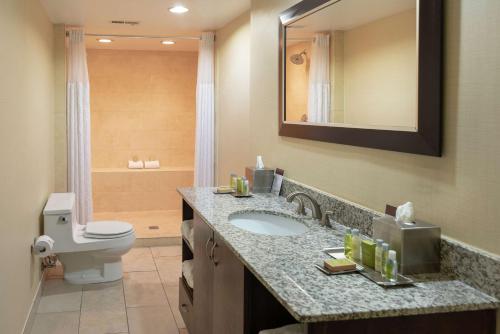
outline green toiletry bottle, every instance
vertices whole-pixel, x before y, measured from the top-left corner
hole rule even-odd
[[[389,250],[387,260],[385,265],[385,269],[386,279],[390,280],[392,282],[396,282],[397,280],[397,270],[398,266],[396,256],[396,252],[393,250]]]
[[[346,228],[346,231],[344,237],[344,253],[346,257],[350,259],[352,256],[352,233],[351,228]]]
[[[246,177],[242,177],[242,195],[244,196],[248,196],[249,194],[249,182]]]
[[[352,230],[351,251],[351,257],[354,261],[359,262],[361,262],[361,238],[360,234],[359,229],[354,229]]]
[[[381,271],[381,275],[384,277],[386,277],[386,264],[388,256],[389,248],[389,244],[387,243],[383,243],[382,246],[382,256]]]
[[[382,253],[383,249],[382,247],[383,241],[382,239],[378,239],[376,240],[375,257],[375,269],[377,272],[381,272],[382,268]]]
[[[243,179],[242,177],[238,177],[237,179],[237,183],[236,192],[239,194],[241,194],[243,189]]]
[[[230,187],[234,190],[236,190],[237,186],[237,175],[233,173],[231,173],[230,176]]]

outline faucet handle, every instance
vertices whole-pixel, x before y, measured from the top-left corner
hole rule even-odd
[[[325,211],[322,216],[322,217],[320,225],[323,226],[332,227],[332,226],[329,219],[332,215],[333,217],[333,211]]]

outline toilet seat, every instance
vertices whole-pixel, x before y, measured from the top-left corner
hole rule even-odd
[[[99,221],[97,222],[91,222],[86,225],[83,235],[85,238],[98,239],[112,239],[121,238],[133,234],[134,230],[132,225],[128,223],[119,221]]]

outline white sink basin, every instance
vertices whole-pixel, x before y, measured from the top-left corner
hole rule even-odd
[[[260,212],[246,212],[242,213],[237,213],[230,215],[229,222],[235,226],[244,230],[254,233],[266,235],[283,236],[290,236],[299,235],[306,232],[308,228],[306,225],[291,217],[278,216],[270,213]]]

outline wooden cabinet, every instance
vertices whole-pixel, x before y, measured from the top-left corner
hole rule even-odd
[[[230,334],[243,333],[244,317],[244,266],[221,239],[200,217],[194,214],[194,282],[193,305],[194,313],[193,320],[194,334]]]
[[[214,334],[228,334],[243,333],[244,319],[244,266],[234,254],[220,238],[215,233],[215,247],[213,255],[214,270],[213,291],[213,322],[212,326]]]
[[[210,252],[213,245],[213,232],[206,223],[205,224],[197,214],[194,217],[194,286],[193,301],[195,317],[194,322],[195,333],[190,334],[203,333],[209,334],[208,328],[212,328],[212,315],[211,317],[212,306],[214,267],[211,259]]]

